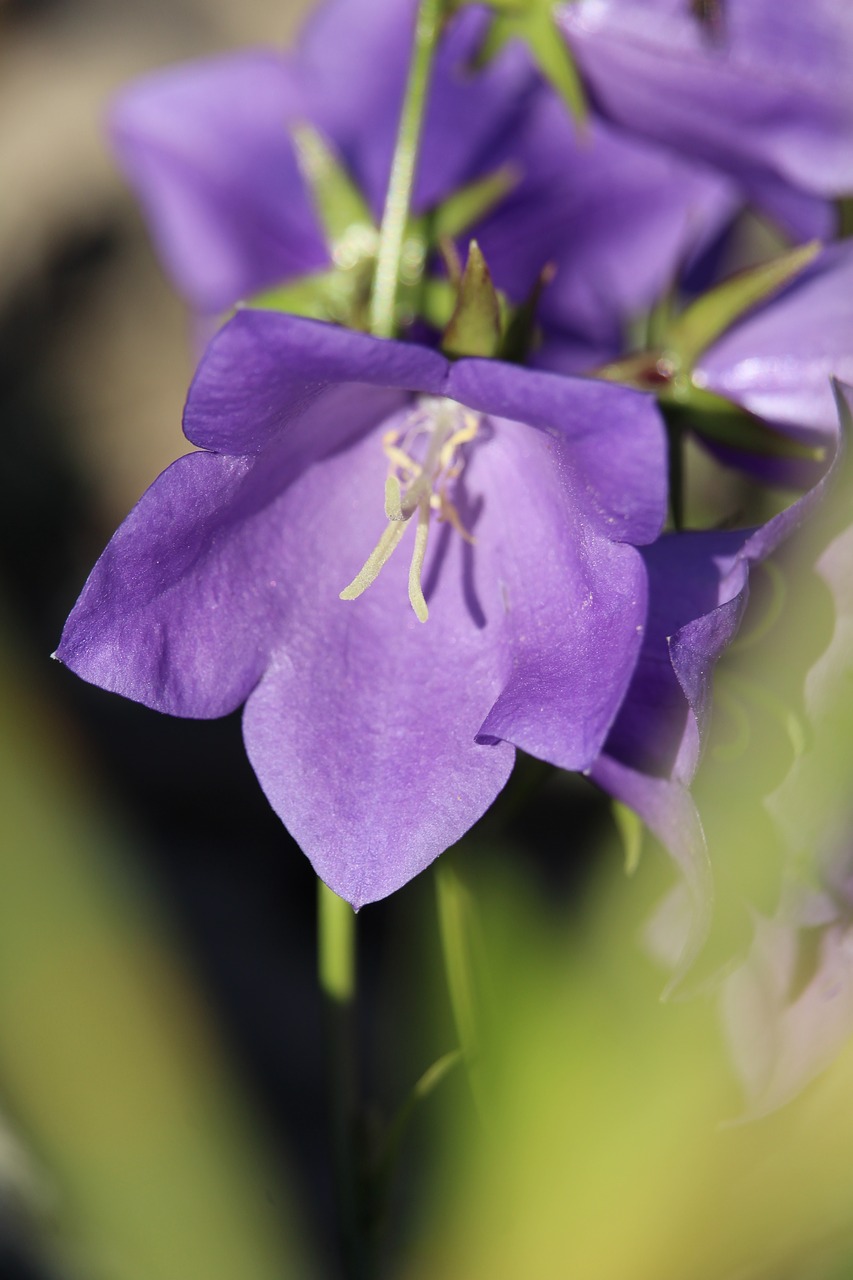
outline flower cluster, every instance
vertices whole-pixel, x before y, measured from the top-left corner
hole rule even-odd
[[[713,666],[739,627],[753,565],[770,555],[821,498],[840,438],[831,378],[853,380],[853,249],[835,237],[836,199],[853,188],[853,96],[844,70],[853,45],[853,11],[830,0],[785,10],[764,0],[697,7],[671,0],[580,0],[542,12],[455,4],[438,42],[399,269],[393,340],[369,333],[368,307],[416,17],[415,0],[326,0],[291,54],[257,50],[164,71],[130,87],[116,103],[111,128],[117,155],[147,214],[164,266],[207,332],[214,329],[188,394],[183,427],[197,449],[157,479],[105,550],[69,619],[56,656],[85,679],[172,715],[215,718],[244,705],[245,746],[265,793],[324,881],[356,907],[392,893],[466,832],[506,784],[517,748],[560,767],[584,772],[639,813],[681,864],[695,904],[685,963],[702,942],[710,908],[710,876],[701,827],[690,793],[709,713]],[[686,527],[676,464],[688,435],[745,476],[799,486],[804,495],[760,528]],[[729,279],[729,265],[742,262],[746,208],[772,221],[780,256]],[[568,78],[577,88],[574,119],[559,91]]]

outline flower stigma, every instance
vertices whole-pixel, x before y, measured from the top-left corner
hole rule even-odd
[[[467,542],[473,546],[475,540],[464,526],[450,495],[450,489],[465,467],[461,448],[475,439],[482,422],[478,415],[443,397],[422,397],[401,428],[388,430],[382,437],[382,447],[389,464],[385,487],[385,513],[388,523],[359,573],[339,595],[342,600],[355,600],[374,582],[402,539],[410,523],[415,525],[414,545],[410,565],[408,584],[409,601],[416,616],[422,623],[428,620],[428,609],[422,588],[422,579],[432,515],[440,522],[446,522]]]

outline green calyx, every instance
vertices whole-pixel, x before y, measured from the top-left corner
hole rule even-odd
[[[694,374],[695,365],[706,350],[742,318],[794,281],[815,258],[822,248],[819,242],[811,242],[762,264],[739,273],[704,294],[680,312],[675,311],[669,298],[653,312],[649,328],[654,344],[652,348],[614,362],[598,370],[597,376],[655,394],[673,431],[678,432],[689,429],[708,441],[750,454],[792,460],[822,461],[824,451],[779,433],[743,407],[701,386]]]
[[[371,330],[371,300],[376,270],[380,232],[364,197],[327,139],[313,127],[302,123],[291,130],[302,176],[309,192],[329,252],[330,267],[264,290],[241,305],[302,315],[362,331]],[[395,333],[400,333],[419,318],[438,330],[445,329],[457,305],[456,291],[449,281],[428,272],[441,246],[463,235],[472,225],[489,214],[516,185],[520,177],[508,164],[461,187],[425,214],[408,219],[399,256],[397,288],[395,294]]]

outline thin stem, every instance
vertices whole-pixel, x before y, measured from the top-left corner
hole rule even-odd
[[[355,1002],[357,982],[355,914],[351,906],[318,880],[318,976],[323,997],[326,1027],[327,1067],[341,1242],[347,1280],[368,1280],[372,1273],[372,1254],[364,1220],[362,1174],[358,1140],[357,1115],[358,1083]]]
[[[440,936],[451,1005],[461,1050],[474,1100],[482,1118],[486,1116],[480,1073],[480,1044],[477,984],[473,957],[474,933],[471,902],[459,879],[444,858],[437,867],[435,878]]]
[[[420,0],[416,22],[412,58],[396,143],[381,226],[370,313],[370,329],[377,337],[392,337],[395,329],[395,306],[406,227],[409,215],[415,171],[434,55],[444,9],[444,0]]]

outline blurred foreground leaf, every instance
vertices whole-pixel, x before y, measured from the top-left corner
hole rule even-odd
[[[0,869],[0,1077],[4,1098],[53,1181],[56,1193],[58,1246],[65,1259],[73,1258],[81,1274],[128,1280],[279,1280],[309,1275],[295,1230],[293,1207],[280,1175],[263,1155],[193,984],[142,886],[116,828],[98,808],[99,796],[81,765],[80,745],[41,697],[1,633],[0,817],[3,853]]]

